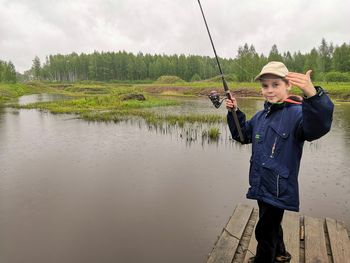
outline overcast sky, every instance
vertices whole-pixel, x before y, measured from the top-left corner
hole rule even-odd
[[[62,54],[101,51],[119,51],[167,54],[193,54],[214,56],[203,22],[197,0],[40,0],[0,0],[0,60],[12,60],[18,71],[23,72],[31,67],[32,60],[37,54],[43,62],[46,55],[61,53]],[[313,47],[319,46],[322,38],[337,45],[350,41],[350,0],[291,0],[287,1],[275,0],[201,0],[202,4],[219,56],[235,58],[238,48],[245,43],[254,44],[258,53],[268,54],[272,45],[276,43],[280,52],[291,51],[309,52]]]

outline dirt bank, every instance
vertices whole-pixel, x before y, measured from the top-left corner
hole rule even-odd
[[[224,95],[224,91],[222,87],[217,86],[201,88],[195,87],[173,86],[155,86],[151,85],[153,86],[146,86],[142,88],[145,92],[153,94],[164,94],[183,95],[206,96],[213,90],[219,91],[218,92],[222,95]],[[239,88],[231,90],[232,94],[236,97],[260,97],[261,95],[259,91],[258,91],[253,88],[241,87],[243,88]]]

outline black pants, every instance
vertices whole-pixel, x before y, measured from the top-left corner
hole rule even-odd
[[[276,255],[281,255],[285,254],[285,247],[283,239],[283,231],[281,226],[284,210],[273,206],[261,201],[258,201],[259,211],[259,220],[256,226],[255,234],[257,242],[258,242],[255,260],[254,259],[254,263],[273,263]]]

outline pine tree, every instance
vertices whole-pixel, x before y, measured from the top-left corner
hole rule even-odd
[[[318,71],[323,73],[328,72],[330,71],[331,67],[331,61],[333,54],[333,48],[332,44],[330,45],[329,46],[324,38],[323,38],[321,42],[321,44],[318,49],[318,58],[317,65]]]
[[[316,49],[317,48],[313,48],[310,53],[306,55],[306,60],[304,66],[303,72],[305,72],[310,69],[313,70],[312,77],[313,79],[317,79],[320,72],[316,69],[318,68],[319,55]]]
[[[282,56],[279,52],[276,44],[275,43],[272,47],[268,57],[268,61],[278,61],[282,62],[283,61],[283,57]]]

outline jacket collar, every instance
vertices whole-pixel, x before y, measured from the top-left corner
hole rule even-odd
[[[265,101],[264,106],[264,111],[270,113],[277,110],[282,109],[286,106],[291,105],[298,105],[302,104],[303,97],[296,95],[289,95],[283,102],[277,103],[271,103],[267,101]]]

